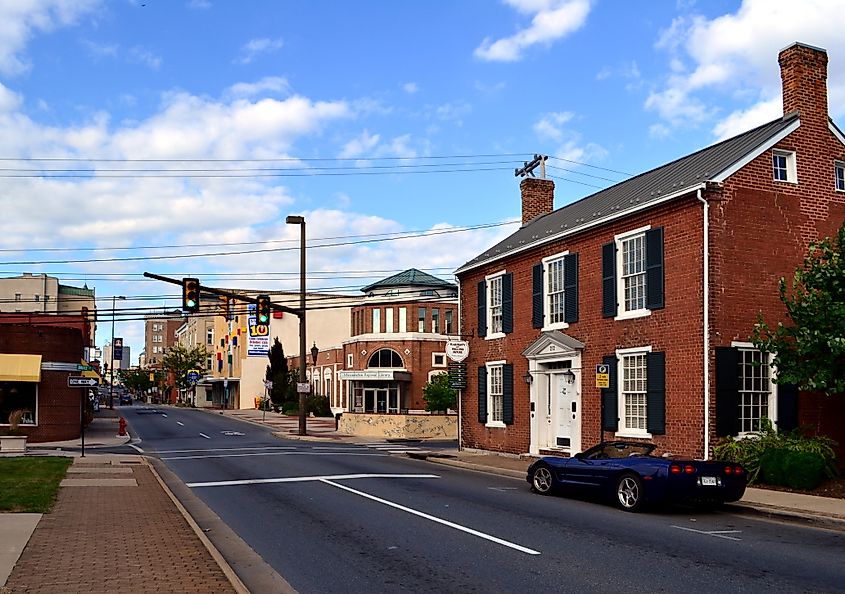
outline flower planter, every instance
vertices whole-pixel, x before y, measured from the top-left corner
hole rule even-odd
[[[26,446],[27,436],[0,436],[0,452],[5,453],[24,453],[26,450]]]

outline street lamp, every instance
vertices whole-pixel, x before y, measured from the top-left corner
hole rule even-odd
[[[312,362],[314,369],[312,373],[312,378],[315,378],[317,373],[317,359],[319,352],[315,342],[310,350]],[[314,381],[315,389],[314,394],[318,395],[320,391],[319,387],[321,378]]]
[[[306,284],[306,225],[304,216],[288,215],[285,220],[286,224],[293,224],[300,225],[301,232],[300,251],[300,297],[299,320],[299,383],[306,384],[306,313],[305,306]],[[298,385],[299,399],[299,423],[298,434],[302,436],[306,435],[306,416],[305,412],[306,402],[306,394]]]
[[[114,337],[115,329],[116,307],[116,300],[125,300],[126,296],[112,296],[112,314],[111,335],[110,358],[111,362],[110,369],[109,403],[109,408],[113,410],[113,393],[114,371]]]

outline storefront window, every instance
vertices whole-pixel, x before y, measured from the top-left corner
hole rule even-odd
[[[35,417],[37,397],[37,383],[33,382],[0,382],[0,424],[8,425],[10,415],[16,411],[20,411],[21,420],[19,421],[21,425],[31,424],[35,424]]]

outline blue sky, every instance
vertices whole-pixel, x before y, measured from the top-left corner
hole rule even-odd
[[[7,0],[0,5],[0,183],[2,276],[47,272],[71,285],[95,287],[100,309],[110,310],[112,295],[122,295],[116,333],[132,347],[134,360],[142,348],[143,326],[133,319],[153,308],[179,307],[176,288],[141,278],[144,271],[175,277],[198,276],[206,285],[281,290],[298,288],[298,229],[283,224],[288,213],[306,216],[309,241],[309,289],[355,292],[363,285],[413,266],[448,279],[455,268],[514,230],[521,211],[515,168],[536,153],[547,154],[558,206],[782,115],[777,51],[796,40],[828,50],[831,116],[841,119],[845,104],[845,37],[840,33],[841,2],[734,1],[488,0],[425,1]],[[101,324],[98,346],[109,340]]]

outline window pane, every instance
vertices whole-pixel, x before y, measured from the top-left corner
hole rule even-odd
[[[623,356],[622,394],[624,410],[624,425],[626,429],[640,430],[645,431],[647,418],[646,403],[646,390],[647,380],[646,353],[639,353]]]
[[[769,405],[771,394],[770,368],[767,359],[759,351],[747,349],[740,349],[740,382],[739,407],[740,431],[744,433],[760,430],[761,419],[769,417]]]
[[[492,333],[502,333],[502,276],[492,279],[489,284],[490,288],[489,308],[490,312],[490,329]]]
[[[561,258],[548,263],[547,274],[547,295],[549,316],[549,320],[551,324],[561,323],[565,321],[564,306],[564,260]]]
[[[645,235],[644,234],[622,241],[622,276],[624,288],[624,311],[632,311],[645,309],[646,280],[645,267]]]
[[[426,308],[418,308],[418,332],[425,332]]]
[[[444,334],[453,334],[453,310],[446,310],[444,313]]]
[[[440,333],[440,310],[437,308],[432,308],[432,333]]]

